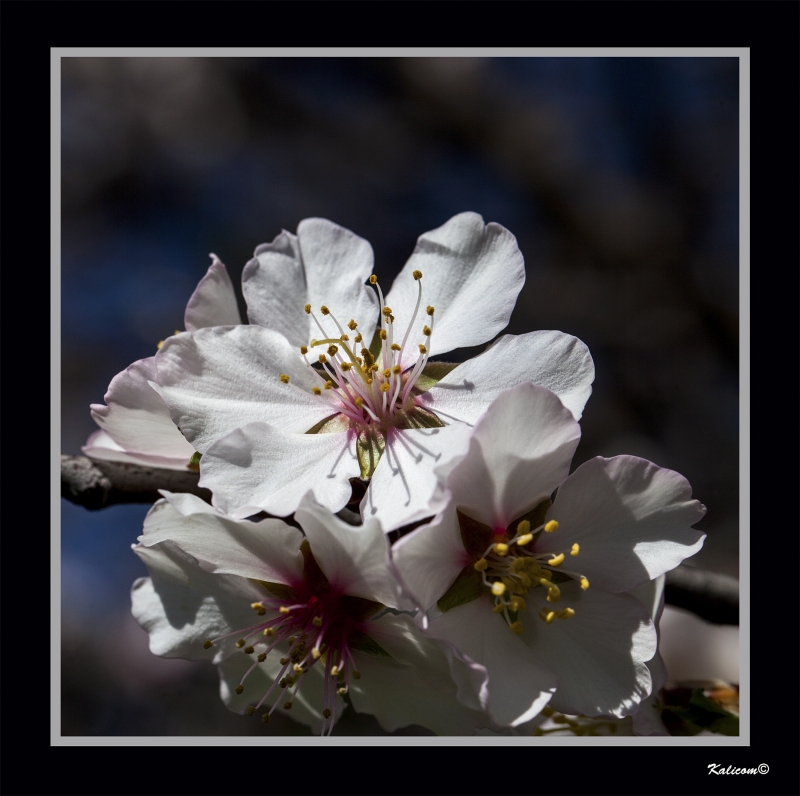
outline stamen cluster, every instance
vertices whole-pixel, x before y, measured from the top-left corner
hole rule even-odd
[[[523,596],[532,588],[542,587],[547,589],[547,602],[554,604],[560,601],[561,593],[555,579],[563,582],[562,576],[578,580],[583,591],[589,588],[589,580],[579,573],[561,568],[566,558],[565,552],[553,553],[538,553],[528,550],[528,546],[540,532],[553,533],[560,527],[557,521],[551,520],[532,530],[529,520],[523,520],[517,526],[517,534],[507,542],[505,532],[500,532],[473,566],[481,574],[483,582],[495,599],[493,611],[504,615],[511,631],[521,635],[525,626],[516,616],[527,607]],[[570,606],[558,611],[542,608],[538,615],[547,625],[558,619],[568,619],[575,615],[575,610]],[[580,546],[576,543],[570,547],[569,555],[576,558],[579,554]]]

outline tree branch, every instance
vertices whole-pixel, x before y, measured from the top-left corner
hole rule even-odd
[[[211,503],[211,491],[198,487],[199,473],[188,471],[178,471],[125,463],[91,460],[86,457],[61,455],[61,493],[64,498],[93,511],[116,504],[135,503],[153,503],[161,498],[157,489],[194,494]],[[665,603],[688,610],[711,623],[736,625],[739,621],[739,583],[737,579],[724,575],[683,565],[666,574]],[[360,524],[358,512],[346,507],[339,513],[340,517],[351,524]]]

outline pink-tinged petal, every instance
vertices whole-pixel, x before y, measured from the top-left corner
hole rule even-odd
[[[584,463],[561,485],[548,517],[559,521],[558,532],[541,536],[536,543],[536,552],[557,552],[577,542],[580,546],[579,556],[571,560],[569,566],[587,577],[594,587],[612,592],[627,591],[672,569],[701,548],[705,535],[689,527],[705,515],[705,506],[691,498],[691,488],[687,480],[678,473],[633,456],[619,456],[609,459],[595,458]]]
[[[428,391],[420,396],[420,403],[447,420],[452,419],[474,424],[500,392],[523,382],[530,382],[547,388],[556,393],[578,421],[589,396],[594,376],[594,365],[586,345],[577,338],[558,331],[537,331],[522,335],[504,335],[482,354],[458,366]]]
[[[169,409],[162,399],[149,384],[156,376],[155,359],[151,357],[135,362],[113,378],[104,397],[107,405],[91,404],[91,413],[94,420],[125,453],[161,457],[162,459],[182,461],[185,467],[196,450],[183,436],[171,419]]]
[[[461,572],[471,561],[464,548],[454,507],[451,503],[430,523],[400,538],[393,547],[392,554],[404,587],[412,594],[422,610],[426,610],[435,604],[446,592]]]
[[[355,650],[354,655],[357,669],[361,672],[361,679],[351,682],[349,692],[355,711],[373,714],[384,730],[391,731],[414,724],[423,726],[439,735],[473,735],[478,727],[490,724],[489,719],[479,710],[471,709],[459,703],[457,686],[453,679],[446,647],[416,629],[410,617],[404,615],[394,616],[387,615],[369,624],[367,633],[392,657],[377,656]]]
[[[263,511],[279,516],[285,516],[294,512],[309,489],[317,502],[334,512],[344,507],[351,496],[350,478],[358,476],[360,471],[355,452],[355,435],[349,432],[311,434],[289,433],[265,423],[248,423],[221,438],[206,451],[200,463],[200,485],[213,491],[213,505],[232,516],[241,518]]]
[[[258,522],[238,521],[226,516],[193,495],[176,495],[163,491],[165,499],[156,503],[145,518],[143,533],[138,540],[147,547],[169,540],[197,559],[205,571],[288,584],[296,583],[302,579],[303,561],[300,546],[302,535],[299,530],[277,519],[265,519]]]
[[[640,601],[628,594],[609,594],[593,588],[583,591],[575,581],[560,584],[561,598],[557,605],[546,602],[547,591],[539,588],[529,591],[525,598],[528,604],[520,638],[536,657],[559,676],[559,686],[551,704],[556,710],[569,715],[581,714],[589,717],[612,715],[619,718],[632,714],[643,700],[651,693],[652,683],[647,663],[655,655],[657,647],[656,631],[647,610]],[[559,610],[566,607],[572,607],[576,614],[569,619],[557,619],[547,626],[537,615],[540,609]]]
[[[433,331],[428,348],[433,355],[462,347],[478,345],[488,341],[505,328],[525,279],[524,263],[515,238],[508,230],[495,223],[484,224],[482,216],[466,211],[452,218],[442,226],[419,237],[413,253],[396,279],[386,299],[397,321],[397,331],[404,335],[413,315],[418,296],[419,285],[412,275],[416,269],[422,272],[422,302],[409,338],[414,348],[423,340],[422,329],[431,319],[424,313],[427,306],[435,307]]]
[[[87,441],[86,445],[82,446],[82,452],[91,459],[127,463],[150,467],[186,471],[190,460],[184,457],[172,458],[161,456],[127,452],[119,445],[103,430],[97,430],[91,434]]]
[[[373,253],[370,243],[344,228],[322,218],[310,218],[299,222],[297,236],[283,230],[271,243],[259,245],[243,273],[243,292],[247,303],[250,322],[275,330],[286,336],[293,346],[308,345],[311,339],[320,339],[325,336],[338,338],[341,334],[329,315],[324,317],[319,311],[322,305],[326,305],[343,326],[354,318],[367,343],[371,340],[379,309],[375,292],[364,284],[373,271]],[[303,309],[310,303],[325,332],[323,336],[312,317]]]
[[[184,324],[187,331],[194,331],[201,328],[216,326],[238,325],[242,323],[233,286],[224,264],[212,252],[212,263],[190,298],[185,311]]]
[[[248,706],[255,706],[270,689],[281,671],[280,657],[288,653],[288,646],[280,645],[247,675],[254,662],[253,657],[239,652],[220,662],[219,666],[221,699],[229,709],[240,714],[246,713]],[[294,697],[291,711],[284,710],[283,704],[288,701],[293,689],[282,689],[277,685],[250,721],[260,722],[260,716],[270,712],[270,708],[278,701],[278,706],[273,713],[273,717],[280,712],[293,720],[310,726],[313,734],[319,735],[323,725],[322,711],[324,707],[323,670],[319,662],[305,674]],[[331,709],[335,712],[334,721],[338,720],[345,707],[343,700],[338,697],[331,701]],[[242,694],[236,694],[236,688],[246,673]]]
[[[205,641],[251,626],[253,622],[252,602],[263,598],[264,593],[248,580],[232,575],[211,574],[203,570],[194,558],[171,542],[165,542],[155,547],[133,546],[134,551],[148,567],[151,577],[138,579],[132,586],[132,610],[134,618],[149,633],[150,651],[159,656],[212,660],[218,662],[235,651],[235,637],[215,643],[209,650],[204,648]]]
[[[447,480],[453,503],[474,518],[494,528],[504,528],[512,521],[548,498],[568,475],[571,460],[580,438],[580,428],[570,412],[550,390],[526,383],[499,394],[475,428],[467,455],[454,467]]]
[[[172,418],[190,442],[202,453],[216,440],[233,430],[253,421],[272,423],[288,431],[305,432],[331,412],[310,394],[310,389],[318,381],[286,339],[276,332],[257,326],[211,327],[169,338],[156,357],[156,388],[169,406]],[[280,374],[289,375],[291,383],[286,384],[280,381]]]
[[[541,712],[550,700],[559,682],[555,672],[532,650],[511,631],[501,616],[492,612],[492,601],[487,595],[455,608],[430,621],[428,633],[433,636],[450,642],[469,658],[483,665],[487,669],[489,696],[487,710],[496,723],[503,726],[517,726],[528,721]]]
[[[444,505],[445,496],[435,470],[444,467],[465,453],[469,440],[470,428],[464,424],[456,423],[449,426],[425,429],[388,430],[384,452],[371,479],[369,487],[361,503],[361,512],[364,519],[377,518],[387,532],[435,514]]]
[[[371,520],[360,526],[353,526],[343,521],[318,504],[308,495],[301,503],[295,514],[295,518],[300,524],[310,544],[313,555],[332,587],[345,594],[379,602],[389,607],[398,608],[400,599],[399,588],[390,566],[389,544],[379,522]]]

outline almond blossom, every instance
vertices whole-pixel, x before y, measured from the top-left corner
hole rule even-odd
[[[454,645],[466,658],[485,666],[489,675],[486,708],[498,725],[517,726],[537,715],[547,705],[563,714],[623,717],[635,713],[663,677],[663,667],[656,656],[658,599],[629,593],[671,569],[701,548],[705,535],[689,527],[705,515],[705,507],[691,497],[691,487],[681,475],[634,456],[591,459],[569,474],[570,463],[581,434],[576,420],[553,392],[540,386],[522,384],[501,394],[474,428],[467,453],[443,480],[446,505],[431,522],[396,542],[393,557],[402,580],[424,610],[432,609],[427,632]],[[659,730],[644,716],[650,732]]]
[[[255,522],[234,520],[192,495],[164,493],[149,513],[135,550],[148,567],[151,577],[137,580],[132,589],[133,615],[149,635],[151,651],[157,655],[210,660],[219,666],[222,698],[231,709],[269,722],[274,711],[283,711],[322,734],[330,734],[344,707],[346,695],[356,711],[373,713],[386,731],[417,723],[441,734],[471,734],[492,722],[481,712],[477,693],[485,679],[485,669],[462,661],[445,645],[420,633],[409,615],[397,612],[405,606],[390,566],[388,541],[375,519],[359,527],[350,526],[306,498],[295,515],[303,531],[276,518]]]
[[[296,235],[284,231],[272,242],[258,247],[242,278],[250,325],[204,329],[170,338],[156,356],[156,377],[152,384],[170,408],[171,418],[191,445],[202,454],[200,485],[211,489],[215,507],[242,518],[263,511],[280,516],[291,514],[309,489],[320,504],[335,512],[350,500],[352,478],[371,482],[360,507],[363,518],[378,518],[386,532],[435,513],[439,494],[432,470],[463,451],[469,430],[501,390],[528,381],[554,389],[577,419],[590,393],[595,371],[587,347],[576,338],[553,330],[502,336],[486,352],[459,366],[430,361],[430,356],[489,341],[506,326],[525,276],[522,256],[511,232],[472,213],[463,213],[418,239],[416,248],[385,297],[374,273],[372,248],[367,241],[328,220],[311,218],[300,222]]]
[[[104,399],[107,404],[91,404],[91,415],[100,428],[91,435],[82,449],[89,458],[149,465],[168,469],[187,470],[196,452],[171,420],[168,407],[150,385],[156,376],[154,357],[148,357],[134,363],[113,378]],[[187,332],[210,326],[241,324],[233,287],[224,265],[215,254],[211,254],[212,263],[192,295],[185,310],[184,322]]]

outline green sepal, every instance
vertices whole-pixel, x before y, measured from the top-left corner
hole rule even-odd
[[[360,651],[373,656],[391,658],[390,654],[377,642],[373,638],[363,633],[357,632],[352,634],[348,642],[348,646],[352,649]]]
[[[199,469],[200,461],[202,457],[202,453],[195,451],[192,455],[187,466],[191,470],[198,471]]]
[[[346,416],[340,413],[338,413],[327,417],[320,421],[304,433],[309,434],[337,433],[347,431],[350,427],[350,422]]]
[[[273,596],[286,601],[294,601],[298,598],[295,592],[290,586],[284,584],[259,580],[254,580]]]
[[[483,582],[481,573],[475,570],[473,565],[468,565],[461,572],[453,583],[445,593],[437,602],[437,607],[444,613],[455,607],[468,603],[480,597],[487,591]]]
[[[696,735],[704,730],[728,736],[736,736],[740,735],[739,722],[739,717],[723,708],[705,695],[702,688],[695,688],[692,692],[687,705],[665,705],[662,709],[671,719],[663,716],[672,735]]]
[[[361,478],[367,480],[371,478],[377,466],[385,447],[385,435],[380,431],[375,429],[368,432],[363,432],[359,434],[356,446]]]
[[[445,425],[435,414],[418,406],[406,414],[404,423],[401,428],[431,428],[444,427]]]
[[[340,605],[342,609],[348,616],[357,621],[365,621],[386,608],[382,603],[365,598],[349,595],[345,595],[340,598]]]
[[[312,594],[317,595],[327,593],[330,589],[329,581],[319,566],[311,550],[310,542],[306,539],[301,542],[300,549],[304,559],[303,574],[303,578]]]
[[[473,560],[476,561],[483,556],[486,550],[493,541],[494,537],[494,533],[490,527],[470,517],[457,508],[457,517],[460,527],[462,542],[466,551]]]
[[[424,367],[420,376],[414,385],[413,392],[416,394],[420,394],[430,389],[453,370],[457,367],[459,363],[439,362],[429,362]]]

